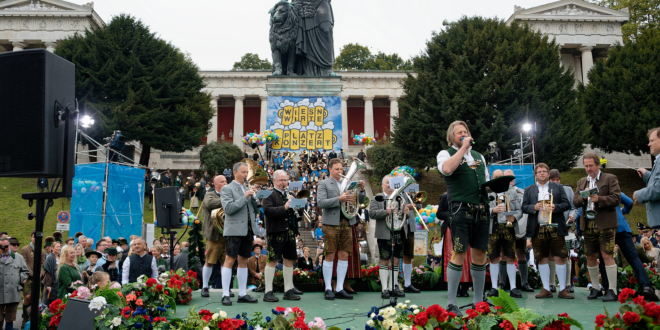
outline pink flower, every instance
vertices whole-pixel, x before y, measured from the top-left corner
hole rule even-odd
[[[315,317],[314,320],[309,322],[308,324],[309,328],[316,328],[324,330],[326,329],[326,326],[322,318],[318,317]]]
[[[89,299],[91,296],[91,292],[89,288],[85,286],[80,286],[77,290],[77,297],[81,299]]]
[[[121,284],[117,282],[112,282],[111,286],[110,284],[110,289],[121,289]]]

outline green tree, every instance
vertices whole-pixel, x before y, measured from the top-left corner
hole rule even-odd
[[[384,144],[377,144],[367,149],[366,153],[370,164],[373,170],[373,177],[377,178],[381,178],[392,171],[397,166],[407,165],[406,158],[395,146],[389,143]]]
[[[584,114],[577,108],[573,77],[560,66],[558,47],[545,36],[532,31],[528,27],[515,24],[508,26],[499,20],[476,17],[470,18],[465,17],[456,22],[449,23],[443,31],[433,35],[423,54],[414,59],[414,70],[418,75],[408,77],[404,83],[405,96],[400,101],[400,117],[396,119],[393,140],[398,149],[405,152],[410,165],[417,167],[434,166],[437,153],[446,146],[446,129],[451,122],[457,120],[466,120],[476,141],[475,150],[485,151],[489,142],[494,141],[508,154],[520,137],[521,122],[526,121],[537,123],[536,142],[537,161],[545,162],[556,168],[565,169],[573,165],[581,152],[588,128]]]
[[[199,145],[203,137],[207,134],[212,113],[209,96],[200,90],[205,86],[195,64],[174,46],[158,38],[140,21],[130,16],[121,15],[114,18],[106,27],[75,35],[62,41],[57,48],[56,53],[76,64],[76,94],[84,111],[95,115],[98,125],[92,133],[97,139],[109,135],[111,130],[121,130],[126,139],[140,141],[143,146],[139,164],[148,165],[151,147],[166,151],[181,152]]]
[[[408,70],[412,69],[412,62],[409,60],[404,61],[397,53],[389,54],[379,52],[374,55],[367,47],[356,43],[350,43],[343,46],[340,52],[340,55],[336,57],[334,67],[335,70]]]
[[[210,143],[204,146],[200,152],[200,160],[202,167],[210,173],[222,173],[223,170],[227,168],[232,168],[233,164],[243,159],[244,154],[238,147],[230,143],[222,142],[218,143],[214,142],[215,143]]]
[[[265,59],[261,59],[257,54],[251,53],[247,53],[242,56],[239,62],[235,62],[233,66],[233,71],[238,71],[261,70],[272,70],[272,65],[269,60]]]
[[[660,124],[660,94],[657,89],[660,84],[660,32],[656,29],[646,29],[638,36],[636,40],[610,49],[606,60],[597,62],[589,73],[589,85],[581,89],[580,104],[588,117],[593,129],[591,136],[592,144],[606,151],[616,151],[640,155],[640,151],[648,152],[646,131]]]
[[[625,42],[633,41],[639,36],[644,29],[657,29],[660,22],[660,0],[591,0],[600,5],[618,10],[628,9],[630,16],[630,20],[622,25],[622,31]]]

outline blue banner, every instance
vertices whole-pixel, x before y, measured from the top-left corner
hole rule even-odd
[[[74,233],[79,231],[96,241],[103,236],[109,236],[113,238],[122,237],[127,238],[131,235],[141,235],[144,200],[144,170],[131,167],[113,164],[108,164],[108,186],[106,200],[106,213],[104,230],[102,234],[103,220],[103,188],[106,164],[83,164],[75,166],[71,206],[71,217],[70,232]]]
[[[501,170],[503,171],[508,170],[512,170],[516,178],[516,186],[523,189],[535,183],[534,176],[534,167],[532,164],[514,165],[503,165],[498,164],[494,165],[488,165],[488,169],[492,178],[492,173],[496,170]]]
[[[341,99],[337,96],[311,97],[269,96],[268,100],[266,128],[275,132],[281,138],[272,145],[272,149],[277,150],[291,151],[314,150],[320,149],[325,150],[340,149],[342,145]]]

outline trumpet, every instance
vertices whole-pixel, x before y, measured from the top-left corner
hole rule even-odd
[[[505,215],[506,219],[506,227],[513,227],[514,217],[507,213],[511,211],[510,200],[509,196],[504,193],[503,193],[498,196],[497,201],[497,205],[504,205],[505,207],[505,211],[507,214]]]
[[[540,201],[542,205],[541,207],[541,211],[539,215],[539,217],[546,221],[548,225],[552,224],[552,219],[554,200],[553,196],[552,191],[549,191],[549,198]]]

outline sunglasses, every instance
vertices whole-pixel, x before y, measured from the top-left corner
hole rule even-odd
[[[9,246],[10,245],[0,245],[0,249],[7,249]]]

